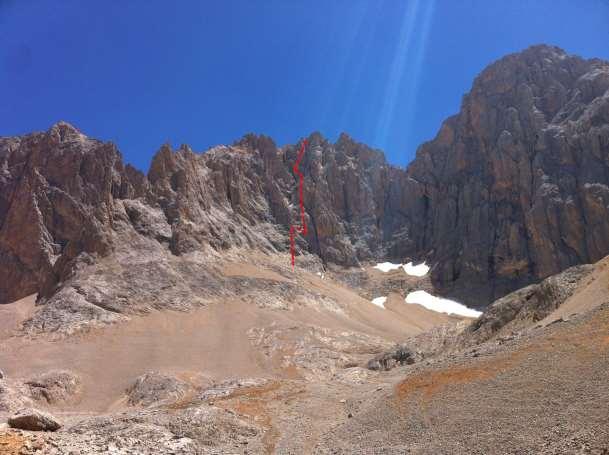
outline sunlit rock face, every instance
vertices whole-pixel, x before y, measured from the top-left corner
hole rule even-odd
[[[599,60],[584,60],[549,46],[538,46],[504,58],[488,67],[477,77],[458,114],[446,120],[434,140],[422,145],[407,170],[388,165],[382,153],[343,135],[333,144],[317,133],[310,134],[303,164],[307,236],[297,239],[297,250],[313,252],[325,262],[346,266],[388,262],[408,265],[410,273],[423,273],[420,263],[425,260],[438,294],[481,307],[509,291],[579,263],[595,261],[609,253],[609,64]],[[204,153],[194,153],[187,145],[174,150],[165,145],[155,154],[147,176],[123,163],[115,145],[90,139],[63,121],[46,132],[0,139],[0,302],[5,303],[35,292],[48,297],[80,266],[128,247],[143,241],[176,257],[209,250],[220,252],[235,247],[288,254],[288,226],[298,218],[298,185],[292,169],[300,144],[278,147],[269,137],[248,135],[232,145],[215,147]]]
[[[21,137],[0,138],[0,303],[5,303],[41,290],[45,282],[58,282],[77,255],[83,252],[104,255],[110,253],[114,198],[142,196],[146,178],[132,167],[123,165],[120,154],[114,145],[87,138],[68,123],[60,122],[44,133],[37,133]]]
[[[597,261],[609,252],[609,63],[598,60],[585,60],[549,46],[535,46],[520,53],[507,56],[489,66],[477,77],[469,94],[465,96],[459,113],[445,121],[435,139],[421,146],[408,169],[408,176],[422,185],[427,209],[420,214],[426,224],[419,234],[425,238],[415,242],[421,250],[431,254],[436,265],[432,271],[434,283],[456,297],[464,296],[474,291],[480,303],[485,303],[513,289],[556,273],[572,265]]]

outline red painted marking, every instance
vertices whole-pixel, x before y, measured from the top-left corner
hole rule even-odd
[[[300,172],[299,167],[300,164],[304,155],[305,149],[307,142],[305,138],[303,141],[295,163],[293,167],[293,172],[299,176],[299,201],[301,222],[300,226],[292,225],[290,227],[290,242],[291,262],[292,268],[294,271],[295,261],[295,238],[294,240],[295,233],[301,233],[306,236],[307,232],[307,228],[305,216],[304,199],[304,175]]]

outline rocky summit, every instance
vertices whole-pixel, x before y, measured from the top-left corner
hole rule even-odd
[[[203,454],[236,453],[479,453],[600,454],[608,452],[609,292],[609,62],[570,55],[556,47],[541,45],[505,57],[487,67],[475,80],[458,113],[445,121],[434,139],[421,145],[407,169],[388,164],[383,153],[342,134],[334,144],[318,133],[308,135],[302,164],[307,234],[296,236],[296,268],[290,265],[289,228],[300,221],[298,179],[293,167],[302,142],[279,147],[270,137],[249,134],[233,143],[198,153],[185,144],[176,150],[164,144],[154,156],[147,174],[124,162],[115,144],[92,139],[68,123],[58,122],[47,131],[0,139],[0,423],[0,453],[72,453]]]
[[[536,46],[493,63],[477,77],[458,114],[445,121],[435,139],[420,146],[415,160],[405,170],[389,165],[381,153],[342,134],[334,145],[315,132],[309,136],[303,165],[306,215],[310,230],[299,242],[300,250],[315,254],[325,263],[346,267],[386,260],[416,259],[432,263],[433,284],[442,292],[482,307],[508,292],[581,263],[595,262],[609,253],[609,95],[609,63],[599,60],[585,60],[553,47]],[[110,255],[116,244],[117,223],[125,222],[140,236],[153,239],[177,257],[204,247],[222,251],[236,246],[275,253],[287,250],[286,232],[299,213],[295,177],[291,168],[300,144],[277,147],[269,137],[249,135],[229,146],[217,146],[201,154],[184,145],[175,151],[165,144],[155,155],[147,176],[123,162],[115,145],[91,139],[62,121],[46,132],[0,139],[0,271],[5,278],[0,285],[0,301],[6,303],[36,292],[49,297],[83,254],[99,258]]]

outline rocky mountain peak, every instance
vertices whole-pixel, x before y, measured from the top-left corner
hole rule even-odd
[[[162,145],[158,151],[154,155],[151,161],[151,164],[148,173],[148,178],[152,184],[165,177],[176,169],[176,159],[173,151],[170,145],[166,143]]]
[[[275,143],[271,137],[264,135],[260,135],[252,133],[246,134],[240,139],[233,144],[233,145],[242,147],[247,149],[254,150],[259,150],[264,153],[268,150],[276,149]]]
[[[47,131],[47,135],[51,138],[58,140],[60,142],[66,142],[72,140],[80,140],[84,139],[84,135],[75,127],[69,123],[64,121],[60,121],[51,126],[51,128]]]
[[[310,133],[307,139],[308,142],[310,146],[314,147],[318,146],[319,147],[326,147],[331,144],[330,143],[319,131],[315,131],[311,133]],[[301,144],[299,143],[297,144],[298,148]]]
[[[578,263],[595,261],[606,255],[609,212],[609,170],[608,166],[609,122],[608,66],[606,62],[580,59],[552,46],[535,46],[520,53],[507,56],[492,64],[477,77],[469,94],[465,96],[460,113],[445,122],[434,140],[423,145],[408,170],[410,177],[423,184],[433,222],[425,229],[424,250],[431,251],[441,264],[434,272],[437,281],[453,289],[466,282],[471,289],[477,283],[494,283],[489,291],[495,297],[529,282],[538,280]]]
[[[366,261],[426,259],[431,263],[434,285],[444,293],[482,305],[518,287],[539,280],[575,264],[595,261],[609,253],[609,63],[598,60],[585,60],[550,46],[535,46],[494,62],[477,77],[458,114],[446,119],[435,138],[419,147],[415,160],[404,170],[388,165],[383,154],[341,133],[334,145],[317,132],[309,134],[302,169],[305,175],[305,209],[309,228],[307,237],[297,239],[297,250],[315,253],[326,263],[352,267]],[[116,220],[124,216],[123,205],[135,229],[158,240],[176,256],[210,248],[220,252],[235,247],[274,252],[286,252],[288,227],[298,217],[297,180],[292,169],[301,143],[279,147],[268,136],[248,134],[230,146],[219,146],[197,155],[185,144],[175,151],[165,143],[154,156],[147,176],[127,165],[114,145],[90,139],[65,122],[59,122],[46,132],[0,140],[0,270],[16,285],[0,287],[0,301],[7,301],[39,290],[42,282],[59,283],[79,253],[109,255],[116,245]],[[143,219],[154,219],[158,229],[142,228]]]

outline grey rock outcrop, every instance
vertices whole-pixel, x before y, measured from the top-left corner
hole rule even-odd
[[[483,314],[464,331],[463,338],[466,344],[478,344],[493,338],[519,331],[530,327],[550,314],[569,298],[583,279],[594,270],[594,265],[582,265],[572,267],[558,274],[547,278],[538,284],[533,284],[513,292],[497,300],[486,309]]]
[[[17,380],[5,379],[0,379],[0,415],[4,413],[6,417],[20,409],[26,408],[34,405],[34,404],[29,395],[28,387],[23,385],[23,383]]]
[[[25,384],[29,389],[29,394],[32,399],[47,404],[54,404],[72,400],[80,393],[82,385],[79,377],[75,374],[69,371],[51,371],[35,377],[26,381]]]
[[[157,372],[149,372],[137,378],[137,380],[127,389],[128,404],[132,406],[146,406],[166,404],[172,403],[177,401],[193,390],[192,385],[173,376],[164,374]]]

